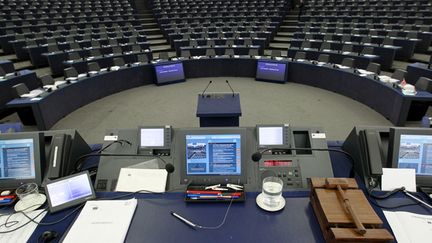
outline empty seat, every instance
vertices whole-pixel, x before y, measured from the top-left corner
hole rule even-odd
[[[190,58],[191,56],[191,54],[189,50],[181,50],[181,55],[180,56],[184,58]]]
[[[112,49],[112,53],[116,55],[118,54],[122,54],[122,52],[123,52],[121,47],[119,46],[113,46]]]
[[[374,48],[369,46],[367,46],[363,48],[361,52],[362,55],[373,55],[374,51]]]
[[[277,57],[281,57],[281,51],[279,50],[271,50],[271,57],[273,58]]]
[[[74,67],[71,67],[64,69],[64,76],[67,80],[67,78],[71,78],[78,77],[78,73],[76,69]]]
[[[373,62],[369,63],[366,69],[367,71],[372,72],[379,75],[380,73],[380,71],[381,65],[377,63],[371,63]]]
[[[253,45],[253,41],[250,39],[244,39],[244,43],[243,44],[248,47],[252,46]]]
[[[68,55],[68,60],[80,60],[82,58],[79,53],[80,52],[70,52],[66,55]]]
[[[45,76],[41,76],[40,79],[43,86],[48,85],[54,85],[55,82],[51,75],[43,75]]]
[[[211,57],[215,57],[216,56],[215,49],[206,49],[206,56]]]
[[[20,98],[21,96],[30,92],[27,86],[23,83],[18,83],[20,84],[17,84],[13,86],[12,87],[12,88],[15,98]]]
[[[208,40],[206,44],[206,45],[210,47],[214,47],[215,45],[215,41],[213,40]]]
[[[249,52],[248,53],[250,57],[257,56],[259,55],[258,50],[259,49],[249,49]]]
[[[133,45],[131,48],[132,52],[136,53],[140,53],[142,50],[140,45]]]
[[[90,56],[93,57],[102,56],[102,55],[99,49],[91,49],[90,52]]]
[[[355,60],[352,58],[344,58],[342,61],[341,65],[344,66],[352,68],[356,67],[354,66]]]
[[[234,56],[235,55],[234,50],[235,49],[226,49],[224,54],[230,56]]]
[[[225,46],[226,45],[230,47],[234,45],[234,40],[230,39],[231,40],[226,40]]]
[[[137,55],[137,61],[143,63],[148,63],[149,61],[148,56],[145,54],[141,54]]]
[[[169,56],[168,52],[162,52],[160,53],[159,54],[159,59],[168,60],[169,60]]]
[[[118,58],[114,58],[113,61],[114,66],[124,66],[125,64],[125,62],[123,58],[121,57],[116,57]]]
[[[98,63],[96,62],[91,62],[87,64],[87,68],[89,72],[99,72],[101,69]]]
[[[303,41],[301,45],[300,49],[311,48],[311,43],[308,41]]]
[[[417,89],[429,92],[430,93],[432,93],[432,79],[431,79],[424,77],[420,77],[416,83],[415,85],[416,89]]]
[[[298,60],[299,59],[304,59],[302,60],[306,59],[306,53],[301,51],[297,51],[294,57],[294,59]]]
[[[371,37],[367,36],[366,36],[362,37],[362,38],[360,42],[363,43],[371,43],[372,41],[371,42]]]
[[[6,74],[6,73],[2,67],[0,65],[0,76],[5,76]]]
[[[353,45],[349,44],[344,44],[342,47],[342,52],[352,52],[353,50]]]
[[[321,45],[320,49],[321,51],[324,50],[331,50],[331,43],[327,42],[323,42]]]
[[[189,46],[193,47],[197,47],[198,46],[198,42],[195,40],[190,40],[189,42]]]
[[[385,38],[383,41],[383,45],[393,45],[394,42],[393,39],[389,38]]]
[[[60,51],[58,45],[56,44],[54,45],[48,45],[47,48],[49,53],[56,52]]]
[[[404,80],[407,73],[405,70],[400,69],[396,69],[394,73],[392,74],[391,78],[396,79],[400,81]]]
[[[81,49],[80,45],[78,44],[80,43],[74,42],[70,43],[69,44],[69,49],[72,50],[76,50]]]
[[[330,63],[328,62],[330,62],[330,56],[327,54],[320,54],[318,58],[318,62]]]

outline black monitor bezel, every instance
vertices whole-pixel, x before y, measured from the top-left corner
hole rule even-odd
[[[257,81],[261,81],[279,83],[286,83],[287,81],[288,63],[289,62],[281,61],[277,61],[266,59],[260,59],[262,60],[257,60],[256,67],[255,80]],[[260,61],[261,62],[272,63],[283,64],[285,65],[285,69],[284,76],[283,80],[278,80],[266,79],[257,77],[258,73],[258,69]]]
[[[410,128],[395,127],[391,128],[390,127],[389,144],[388,165],[394,168],[398,168],[398,157],[400,145],[400,141],[401,135],[428,135],[432,136],[432,129],[428,128]],[[416,182],[418,186],[432,186],[432,176],[420,175],[416,174]]]
[[[182,155],[180,161],[181,170],[180,173],[181,180],[181,184],[186,184],[190,183],[195,184],[202,184],[223,183],[232,182],[241,183],[245,183],[247,178],[246,165],[248,161],[246,151],[247,153],[246,145],[247,147],[247,131],[245,128],[225,127],[205,127],[203,128],[198,128],[182,129],[177,136],[180,138],[178,142],[180,154]],[[235,134],[239,134],[241,138],[241,171],[240,175],[188,175],[186,169],[187,171],[186,156],[186,135],[216,135],[214,134],[226,135]]]
[[[180,82],[184,82],[186,79],[185,73],[184,70],[184,66],[182,61],[168,61],[170,62],[165,62],[157,63],[152,66],[154,66],[154,70],[155,80],[156,85],[162,85],[176,83]],[[182,65],[183,73],[183,77],[182,79],[178,79],[170,81],[160,82],[159,81],[158,72],[157,74],[156,68],[159,66],[173,65],[176,64],[180,64]]]
[[[48,204],[49,205],[49,209],[51,213],[57,212],[74,206],[96,198],[96,196],[94,188],[88,171],[84,171],[79,173],[74,174],[54,180],[47,182],[44,186]],[[55,183],[75,177],[83,175],[84,174],[86,174],[91,191],[91,195],[79,198],[59,205],[54,207],[52,205],[51,199],[50,192],[48,189],[48,185]]]
[[[0,140],[7,140],[28,139],[32,139],[33,141],[34,160],[35,170],[35,177],[31,179],[0,179],[0,188],[5,189],[13,189],[18,187],[21,185],[28,183],[35,183],[40,186],[42,182],[42,161],[45,161],[45,152],[43,152],[44,146],[40,145],[44,140],[43,134],[38,132],[21,132],[19,133],[12,133],[0,134]]]

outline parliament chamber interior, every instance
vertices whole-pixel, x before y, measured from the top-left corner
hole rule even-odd
[[[0,242],[300,242],[429,242],[432,236],[432,16],[432,0],[0,0]]]

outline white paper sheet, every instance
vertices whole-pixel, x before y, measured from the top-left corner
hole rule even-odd
[[[27,242],[38,225],[32,221],[25,226],[15,231],[8,233],[0,233],[0,242],[10,242],[23,243]],[[8,216],[9,215],[0,215],[0,226],[1,224],[0,231],[1,232],[9,231],[21,226],[29,221],[23,214],[19,213],[14,213],[8,220],[8,222],[17,221],[20,222],[7,229],[4,225]],[[46,214],[46,211],[42,213],[43,210],[37,210],[27,213],[28,216],[32,218],[36,217],[40,212],[41,214],[34,220],[40,222]]]
[[[432,215],[423,215],[406,212],[396,211],[397,212],[387,211],[383,211],[386,218],[389,223],[396,238],[397,242],[402,243],[411,243],[430,242],[432,235]]]
[[[63,243],[87,242],[98,243],[104,243],[108,242],[113,243],[119,243],[124,242],[137,205],[137,199],[131,199],[127,200],[113,200],[87,201],[86,204],[73,224],[63,241]]]
[[[397,188],[404,187],[409,191],[412,192],[416,192],[416,178],[415,171],[414,169],[394,168],[383,168],[383,174],[381,180],[381,190],[384,191],[391,191]]]
[[[116,188],[116,191],[129,192],[135,192],[141,190],[148,190],[152,192],[165,192],[166,183],[168,172],[164,169],[151,169],[129,168],[121,168]]]

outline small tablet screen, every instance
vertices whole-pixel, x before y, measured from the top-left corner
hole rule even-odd
[[[95,195],[94,190],[92,186],[88,172],[85,172],[73,175],[50,182],[46,185],[46,191],[50,207],[50,211],[54,212],[76,205],[84,202],[90,199],[94,199]]]

